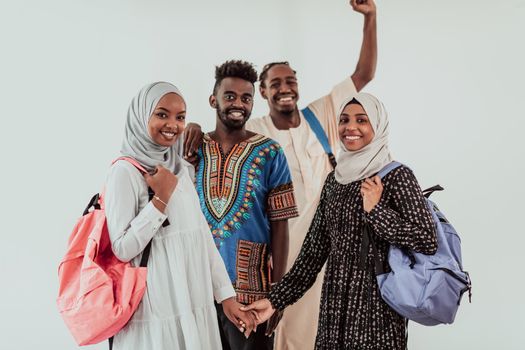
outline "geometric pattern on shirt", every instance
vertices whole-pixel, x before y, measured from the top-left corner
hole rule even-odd
[[[270,271],[268,246],[264,243],[259,243],[243,240],[238,240],[237,248],[236,271],[236,280],[235,284],[236,298],[239,303],[246,304],[250,304],[266,297],[270,289]]]
[[[246,140],[234,145],[227,155],[223,154],[219,144],[213,140],[206,133],[202,147],[203,164],[202,177],[201,182],[203,189],[203,197],[205,205],[205,216],[210,226],[214,237],[222,240],[231,236],[233,232],[241,227],[244,222],[250,218],[250,210],[253,206],[253,199],[255,195],[254,189],[260,186],[260,177],[266,163],[282,150],[278,144],[263,135],[257,134]]]
[[[270,221],[274,221],[292,218],[293,217],[297,217],[299,215],[298,210],[295,199],[293,183],[289,183],[280,185],[271,190],[268,197],[268,205],[269,211],[268,216]]]

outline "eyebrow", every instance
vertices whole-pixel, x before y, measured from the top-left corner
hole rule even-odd
[[[281,79],[282,78],[274,78],[270,80],[270,83],[277,81],[283,80],[287,80],[291,79],[296,80],[298,79],[296,77],[291,75],[292,76],[287,76]]]
[[[164,111],[168,113],[170,113],[170,110],[167,109],[163,107],[157,107],[156,110],[160,110]],[[183,110],[178,113],[177,114],[177,115],[186,114],[186,110]]]
[[[225,91],[224,94],[232,94],[237,96],[237,93],[234,91]],[[241,96],[248,96],[253,97],[253,94],[251,93],[242,93]]]

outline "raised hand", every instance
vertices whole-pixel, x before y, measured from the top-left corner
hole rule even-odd
[[[363,207],[365,212],[369,213],[379,202],[381,198],[383,187],[381,180],[379,176],[374,176],[376,177],[366,179],[362,182],[361,189],[361,194],[363,198]]]
[[[243,311],[241,309],[243,305],[237,302],[234,297],[222,301],[221,303],[225,314],[232,323],[238,328],[241,333],[242,331],[247,339],[253,330],[254,331],[257,325],[256,317],[253,313],[249,312]]]
[[[355,11],[361,13],[366,16],[377,13],[376,12],[376,6],[373,0],[350,0],[350,4],[354,10]]]
[[[276,311],[271,304],[267,298],[256,301],[249,305],[241,307],[241,311],[255,311],[257,315],[257,324],[260,324],[268,320],[274,313]],[[267,330],[268,332],[268,327]]]

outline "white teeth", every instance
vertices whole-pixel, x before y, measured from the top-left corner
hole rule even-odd
[[[164,136],[169,137],[174,137],[175,135],[175,133],[171,132],[161,132]]]
[[[244,117],[244,114],[242,112],[236,111],[234,111],[229,113],[229,116],[235,119],[240,120]]]
[[[361,138],[361,136],[345,136],[345,139],[350,140],[350,141],[357,140]]]
[[[278,101],[283,102],[291,102],[293,98],[291,97],[283,97],[278,99],[280,100]]]

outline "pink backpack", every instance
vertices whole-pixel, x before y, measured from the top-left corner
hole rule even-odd
[[[59,284],[59,291],[57,301],[58,310],[78,345],[85,345],[98,343],[115,335],[129,320],[138,306],[146,290],[147,271],[146,266],[149,255],[151,241],[144,250],[140,267],[134,267],[128,262],[122,262],[114,255],[111,247],[104,209],[104,196],[102,192],[94,196],[89,203],[83,215],[78,221],[70,235],[67,251],[58,268]],[[131,163],[143,174],[147,171],[133,158],[121,157],[114,161],[125,160]],[[94,210],[89,211],[92,206]]]

